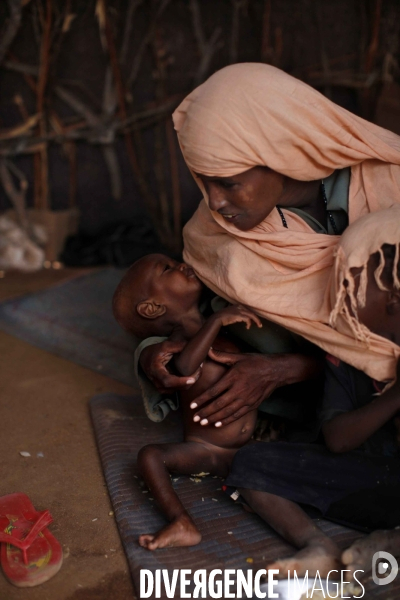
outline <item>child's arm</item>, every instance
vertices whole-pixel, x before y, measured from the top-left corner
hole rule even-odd
[[[400,382],[398,377],[396,384],[382,396],[376,398],[361,408],[340,414],[327,421],[323,424],[322,429],[326,444],[331,451],[339,453],[347,452],[356,449],[365,442],[379,429],[395,416],[400,409]]]
[[[174,357],[174,364],[180,374],[185,376],[190,375],[195,372],[206,358],[208,353],[222,326],[227,326],[234,323],[245,322],[248,330],[253,322],[260,328],[262,325],[260,319],[250,310],[241,306],[231,306],[212,315],[207,320],[198,332],[187,344],[183,350],[178,356]]]

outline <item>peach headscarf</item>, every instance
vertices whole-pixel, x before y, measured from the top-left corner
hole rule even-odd
[[[333,103],[309,86],[274,67],[259,63],[234,64],[219,71],[188,95],[175,112],[173,117],[183,155],[191,171],[210,176],[231,176],[261,164],[292,178],[305,181],[325,178],[335,170],[351,166],[351,178],[349,194],[349,223],[365,214],[400,203],[400,137],[360,118]],[[392,378],[395,372],[395,353],[390,342],[377,344],[373,340],[368,344],[332,329],[328,323],[332,307],[328,287],[330,273],[338,238],[316,233],[296,214],[284,210],[288,228],[284,228],[276,209],[259,225],[250,231],[240,231],[208,208],[206,195],[200,181],[194,176],[205,197],[184,230],[184,258],[194,269],[207,286],[231,302],[247,304],[262,316],[306,338],[337,357],[363,370],[375,379],[384,380]]]

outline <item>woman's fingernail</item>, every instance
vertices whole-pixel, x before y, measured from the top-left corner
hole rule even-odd
[[[188,384],[192,384],[195,383],[196,380],[193,378],[189,378],[186,383]]]
[[[221,427],[222,426],[222,422],[218,421],[220,422],[216,422],[215,425],[215,427]]]
[[[197,408],[197,403],[193,402],[190,404],[190,408],[193,409]]]
[[[206,425],[208,424],[208,420],[205,418],[201,420],[200,423],[202,425]]]
[[[199,416],[195,416],[193,419],[194,422],[196,422],[200,421],[200,417]]]

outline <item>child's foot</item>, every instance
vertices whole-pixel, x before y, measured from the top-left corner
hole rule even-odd
[[[280,559],[268,565],[267,569],[278,569],[279,573],[278,577],[281,578],[287,577],[290,570],[291,576],[295,570],[298,577],[305,575],[307,570],[309,575],[315,575],[318,570],[321,577],[326,577],[330,570],[341,570],[340,549],[330,539],[319,539],[314,541],[291,557],[284,559]]]
[[[342,561],[346,568],[353,571],[358,570],[362,570],[367,573],[372,569],[372,558],[375,553],[381,551],[386,551],[395,556],[400,556],[400,528],[386,531],[376,531],[355,541],[348,549],[343,552],[342,557]]]
[[[144,534],[139,537],[139,544],[143,547],[152,551],[159,548],[186,546],[194,546],[201,542],[201,535],[188,515],[183,514],[168,525],[155,534]]]

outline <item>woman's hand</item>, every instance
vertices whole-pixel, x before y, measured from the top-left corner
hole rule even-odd
[[[186,345],[186,341],[182,340],[176,341],[165,340],[165,341],[145,347],[140,355],[139,361],[142,368],[145,373],[159,392],[162,394],[188,389],[196,382],[200,375],[202,369],[198,369],[194,374],[189,377],[183,377],[177,376],[169,372],[167,366],[174,354],[180,353]]]
[[[232,367],[220,380],[197,398],[190,405],[192,409],[198,409],[194,415],[194,420],[202,425],[213,424],[218,427],[226,425],[238,419],[250,411],[256,409],[276,388],[286,385],[313,378],[321,372],[322,364],[320,360],[313,357],[296,354],[277,354],[273,355],[255,354],[236,354],[216,351],[211,348],[209,355],[213,360]],[[211,400],[215,400],[203,409],[200,407]]]

